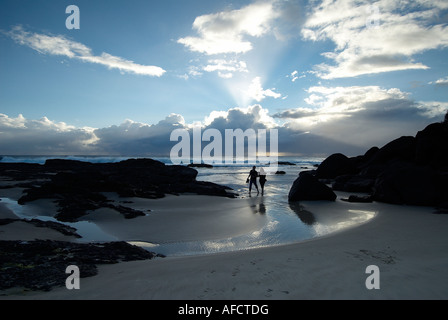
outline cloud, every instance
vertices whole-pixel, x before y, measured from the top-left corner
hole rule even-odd
[[[0,113],[0,150],[2,150],[2,154],[17,155],[31,155],[62,154],[72,153],[73,154],[88,154],[96,152],[92,145],[97,139],[93,132],[93,128],[78,128],[70,126],[63,122],[54,122],[45,117],[38,120],[28,120],[22,114],[14,118]]]
[[[246,130],[251,128],[254,129],[268,129],[277,127],[276,121],[269,114],[269,110],[264,109],[261,105],[257,104],[244,108],[232,108],[226,111],[214,111],[202,122],[205,128],[214,128],[222,131],[226,129],[238,129]]]
[[[289,75],[287,75],[287,78],[290,78],[292,82],[294,82],[298,80],[299,79],[305,78],[306,76],[306,75],[303,71],[299,76],[299,72],[296,70],[295,70]]]
[[[243,61],[238,61],[234,59],[233,60],[217,59],[208,60],[208,64],[202,68],[203,71],[210,72],[217,72],[219,77],[227,79],[233,77],[234,72],[240,72],[247,73],[248,71],[246,63]]]
[[[61,35],[53,36],[43,34],[33,33],[24,30],[22,26],[15,26],[11,31],[4,33],[20,44],[27,46],[43,54],[62,56],[72,59],[76,59],[82,61],[102,65],[110,69],[117,69],[122,72],[147,76],[161,77],[166,71],[159,67],[155,66],[141,65],[128,60],[105,53],[98,56],[93,54],[91,49],[83,44],[68,39]]]
[[[273,4],[267,1],[259,1],[237,10],[224,11],[212,14],[203,15],[196,18],[193,24],[193,28],[197,33],[198,37],[190,37],[180,38],[177,42],[186,46],[189,50],[210,55],[230,53],[245,53],[253,49],[252,43],[246,38],[251,37],[260,37],[269,32],[272,28],[271,22],[279,16],[275,10]]]
[[[246,108],[231,108],[227,110],[217,110],[210,113],[201,121],[194,123],[186,123],[182,115],[171,114],[155,124],[149,124],[128,119],[120,124],[102,128],[80,128],[43,117],[37,120],[27,119],[23,116],[11,117],[0,113],[0,149],[2,154],[17,155],[104,155],[127,156],[146,156],[150,157],[167,156],[176,142],[170,140],[171,133],[176,129],[186,129],[191,133],[194,127],[200,126],[203,132],[208,129],[217,129],[223,136],[226,129],[258,130],[263,129],[277,129],[279,140],[278,151],[283,154],[294,154],[327,156],[332,153],[341,152],[350,155],[362,154],[374,145],[381,146],[402,135],[414,135],[430,123],[442,120],[448,109],[448,102],[428,101],[424,102],[412,100],[409,94],[395,88],[388,89],[376,86],[330,87],[319,86],[308,89],[307,106],[286,110],[270,115],[269,110],[257,103]]]
[[[261,77],[257,77],[252,80],[252,81],[248,89],[247,94],[254,100],[258,102],[260,102],[266,98],[267,97],[271,97],[276,99],[282,97],[282,95],[274,91],[276,89],[263,89],[261,82]]]
[[[194,77],[201,77],[203,74],[203,72],[201,72],[201,68],[197,66],[190,66],[188,70],[188,75]]]
[[[133,121],[129,119],[119,125],[114,125],[109,127],[96,129],[94,133],[97,138],[95,144],[95,148],[102,154],[114,154],[134,156],[151,155],[168,155],[172,146],[170,142],[170,135],[173,130],[178,129],[186,129],[184,118],[180,115],[175,114],[171,114],[164,119],[153,125]]]
[[[410,94],[395,88],[387,89],[375,86],[329,87],[319,86],[308,89],[309,97],[304,100],[309,106],[285,110],[274,114],[273,118],[285,121],[284,127],[297,132],[310,132],[316,136],[323,137],[355,146],[370,146],[383,144],[402,135],[415,135],[417,131],[423,129],[427,124],[441,120],[448,109],[448,103],[444,102],[424,101],[415,101],[410,98]]]
[[[448,77],[444,77],[446,78],[441,78],[433,82],[429,82],[429,84],[432,84],[440,86],[448,86]]]
[[[310,108],[294,108],[296,109],[291,109],[280,112],[273,115],[274,118],[285,119],[303,119],[305,118],[317,116],[319,114],[317,110],[314,110]]]
[[[332,40],[336,47],[334,51],[323,53],[324,57],[334,62],[334,64],[323,63],[316,66],[317,75],[324,79],[330,79],[352,77],[369,74],[411,69],[428,69],[429,67],[412,59],[413,56],[428,50],[448,47],[448,26],[444,24],[436,24],[435,17],[448,6],[441,2],[419,1],[401,1],[379,0],[372,5],[370,1],[340,0],[336,1],[324,0],[317,6],[313,8],[302,30],[303,39],[314,41]]]
[[[292,72],[290,76],[291,77],[291,81],[294,82],[299,78],[298,75],[298,71],[296,70]]]
[[[191,137],[193,125],[186,125],[182,116],[173,114],[168,116],[163,120],[153,125],[127,120],[121,124],[98,129],[88,128],[77,128],[61,122],[52,121],[45,117],[38,120],[29,120],[20,115],[15,118],[0,114],[0,149],[3,155],[80,155],[145,156],[152,157],[169,155],[171,149],[177,142],[170,141],[171,132],[176,129],[188,129]],[[214,111],[200,124],[204,133],[208,129],[217,129],[224,136],[225,129],[240,129],[244,130],[279,129],[279,146],[283,152],[310,154],[341,151],[344,144],[332,141],[328,139],[307,134],[288,128],[278,127],[273,118],[269,116],[268,110],[259,105],[254,105],[244,109],[235,108],[224,111]],[[203,142],[203,147],[208,143]]]

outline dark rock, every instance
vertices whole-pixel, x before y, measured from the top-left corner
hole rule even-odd
[[[385,169],[378,177],[375,183],[373,196],[375,201],[388,202],[386,203],[428,206],[432,206],[440,204],[448,199],[448,174],[443,174],[434,170],[428,166],[419,166],[413,163],[396,161]]]
[[[326,185],[332,185],[334,183],[334,179],[318,179],[320,182]],[[312,173],[313,172],[307,171],[314,176],[316,175]]]
[[[28,219],[0,219],[0,226],[2,225],[6,225],[11,223],[19,221],[34,225],[34,226],[42,228],[47,228],[55,230],[66,236],[73,236],[77,238],[81,238],[81,236],[77,233],[77,229],[61,223],[59,223],[52,221],[44,221],[36,219],[26,220]]]
[[[126,219],[131,219],[135,218],[139,216],[143,216],[147,215],[143,212],[142,211],[120,205],[105,205],[117,211],[122,214],[125,218]]]
[[[368,150],[364,155],[350,158],[340,154],[334,154],[327,158],[318,168],[315,175],[322,182],[331,183],[334,190],[353,192],[362,192],[372,194],[372,200],[389,203],[443,207],[443,203],[448,203],[448,121],[430,124],[423,130],[417,133],[416,137],[404,136],[390,142],[381,148],[374,147]],[[364,199],[352,199],[358,201]]]
[[[385,164],[374,164],[372,165],[366,166],[360,171],[359,175],[364,177],[374,179],[386,169],[387,165]]]
[[[76,265],[80,270],[80,277],[83,278],[97,275],[97,264],[113,264],[122,261],[129,261],[151,259],[163,256],[123,242],[85,244],[45,240],[38,240],[34,241],[0,241],[0,290],[16,287],[23,287],[28,289],[48,291],[57,286],[64,286],[67,275],[65,271],[68,265]]]
[[[320,179],[333,179],[338,176],[348,174],[352,174],[356,173],[357,169],[353,162],[349,158],[342,154],[338,153],[330,156],[324,160],[316,170],[316,177]]]
[[[278,161],[277,164],[280,165],[296,165],[296,164],[291,162],[285,161]]]
[[[337,197],[335,193],[327,186],[321,182],[314,176],[307,172],[301,172],[298,178],[294,181],[293,185],[290,190],[288,197],[289,202],[290,201],[315,200],[324,200],[335,201]]]
[[[59,223],[52,221],[42,221],[37,219],[33,219],[29,221],[25,220],[29,223],[41,228],[49,228],[57,231],[67,236],[73,236],[77,238],[81,238],[81,236],[77,233],[77,229],[61,223]]]
[[[363,158],[363,162],[369,162],[377,153],[380,149],[377,147],[375,146],[371,148],[364,154]]]
[[[434,123],[429,125],[423,130],[417,133],[416,138],[416,143],[415,162],[421,165],[429,165],[436,168],[448,168],[448,123],[444,122],[445,123]]]
[[[44,180],[50,177],[46,171],[42,170],[43,166],[39,164],[27,163],[6,163],[0,162],[0,176],[7,177],[14,181],[35,180]]]
[[[373,155],[371,160],[365,164],[369,166],[380,164],[385,164],[390,161],[395,160],[409,161],[413,161],[415,157],[416,145],[416,139],[411,136],[404,136],[390,142],[381,148]]]
[[[279,171],[281,170],[277,171],[276,172],[275,174],[279,175],[283,175],[287,173],[284,171]]]
[[[237,196],[230,188],[209,182],[202,182],[196,181],[198,171],[192,168],[176,165],[168,166],[161,162],[151,159],[131,159],[115,163],[89,163],[78,161],[54,159],[46,161],[45,165],[27,166],[10,166],[0,163],[0,173],[7,175],[12,172],[12,178],[17,177],[15,169],[23,169],[28,178],[46,177],[37,184],[32,185],[24,191],[24,195],[18,201],[22,204],[39,199],[55,199],[59,206],[59,211],[57,217],[60,221],[73,222],[89,211],[112,206],[102,192],[115,192],[122,197],[137,197],[153,199],[161,198],[168,194],[191,193],[195,194],[220,196],[233,198]],[[113,208],[120,212],[127,218],[132,218],[144,215],[144,213],[122,206],[116,206]]]
[[[58,171],[65,170],[69,171],[72,170],[76,170],[90,168],[94,165],[93,164],[89,162],[85,162],[77,160],[52,159],[47,159],[44,164],[44,168],[45,167],[49,170],[54,170],[60,172]]]
[[[344,175],[337,177],[334,181],[332,185],[333,190],[351,192],[371,192],[375,182],[375,179],[359,175]]]
[[[195,168],[213,168],[213,165],[207,164],[197,164],[194,163],[190,164],[186,167]]]

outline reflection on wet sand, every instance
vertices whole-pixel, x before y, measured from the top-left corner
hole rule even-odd
[[[289,205],[290,209],[295,213],[296,213],[300,220],[307,225],[311,226],[315,224],[316,220],[314,216],[310,211],[306,210],[305,209],[299,202],[290,202]]]
[[[264,200],[266,198],[262,197],[258,197],[256,198],[252,198],[251,201],[252,202],[250,206],[251,209],[254,214],[258,214],[265,215],[267,211],[266,206]]]

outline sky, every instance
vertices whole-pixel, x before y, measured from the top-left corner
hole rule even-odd
[[[448,1],[338,0],[309,1],[295,0],[247,0],[242,1],[174,0],[155,1],[141,0],[35,0],[0,0],[0,155],[102,155],[153,156],[168,155],[175,142],[169,140],[174,129],[188,129],[199,126],[204,130],[213,128],[222,132],[226,129],[278,130],[280,155],[325,156],[338,152],[353,156],[364,153],[372,146],[381,146],[402,135],[414,135],[430,123],[443,120],[448,108]],[[80,12],[68,10],[74,4]]]

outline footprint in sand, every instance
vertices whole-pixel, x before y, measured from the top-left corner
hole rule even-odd
[[[396,255],[396,251],[392,250],[389,248],[382,251],[373,251],[365,249],[361,249],[360,248],[359,253],[345,252],[352,256],[360,260],[360,261],[364,261],[366,259],[372,259],[372,258],[385,264],[395,264],[397,259]]]

